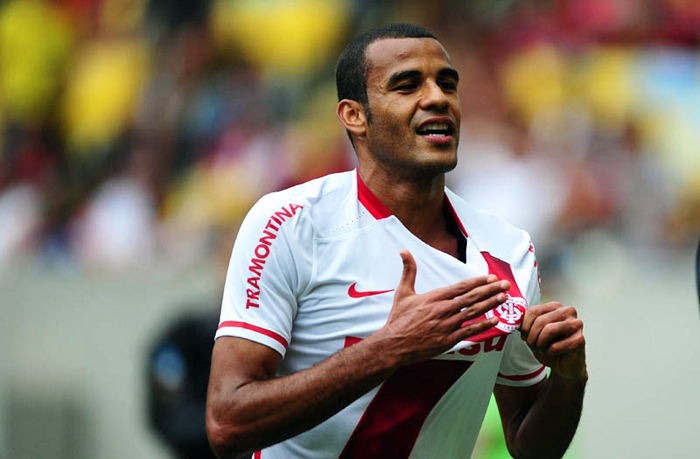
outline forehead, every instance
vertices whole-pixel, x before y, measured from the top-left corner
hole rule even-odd
[[[367,46],[365,58],[367,66],[367,79],[375,81],[387,79],[394,73],[405,70],[421,70],[425,72],[437,71],[447,67],[451,68],[452,64],[446,51],[437,40],[430,38],[390,38],[376,41]]]

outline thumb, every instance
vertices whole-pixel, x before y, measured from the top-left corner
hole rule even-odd
[[[401,279],[399,285],[396,290],[396,296],[404,296],[412,294],[415,294],[414,286],[416,277],[417,269],[415,261],[410,252],[406,250],[401,250],[399,254],[400,254],[403,264],[403,270]]]

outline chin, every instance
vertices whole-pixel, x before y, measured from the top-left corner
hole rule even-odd
[[[442,151],[436,155],[433,151],[431,154],[429,159],[424,163],[424,167],[438,171],[438,173],[445,173],[454,169],[457,165],[457,156],[456,151]]]
[[[456,158],[453,160],[446,160],[442,157],[440,160],[436,160],[421,162],[415,165],[415,170],[420,171],[420,175],[424,177],[429,176],[434,177],[452,171],[456,167],[457,163]]]

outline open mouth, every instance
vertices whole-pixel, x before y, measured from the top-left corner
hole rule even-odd
[[[454,132],[454,128],[450,123],[444,122],[428,122],[423,124],[419,127],[417,131],[419,135],[437,139],[445,138],[451,136]]]

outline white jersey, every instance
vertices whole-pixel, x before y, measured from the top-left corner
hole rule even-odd
[[[278,376],[290,374],[310,367],[379,330],[385,323],[393,304],[393,291],[400,282],[403,264],[398,252],[403,248],[411,252],[417,264],[416,293],[422,293],[490,272],[512,282],[508,302],[499,307],[500,327],[457,345],[446,353],[428,361],[400,368],[386,381],[311,430],[255,453],[255,458],[319,458],[424,457],[459,458],[470,457],[495,383],[518,387],[535,384],[545,377],[544,369],[518,334],[507,334],[518,326],[527,305],[539,303],[538,277],[534,251],[528,234],[489,214],[477,210],[446,189],[444,203],[467,240],[465,263],[428,245],[407,230],[367,188],[356,171],[330,175],[261,198],[246,216],[236,240],[226,280],[219,328],[215,337],[235,336],[266,345],[282,355]]]

